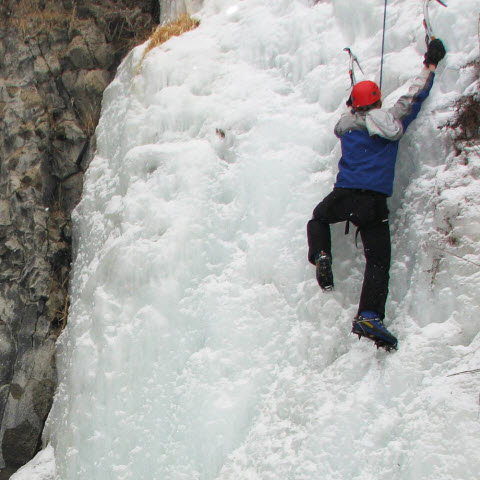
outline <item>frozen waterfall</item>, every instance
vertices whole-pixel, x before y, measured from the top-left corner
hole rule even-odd
[[[480,374],[448,375],[480,368],[480,154],[473,147],[457,156],[445,124],[453,115],[455,102],[462,94],[478,91],[478,0],[451,0],[447,9],[432,1],[430,12],[435,31],[449,51],[438,70],[434,87],[420,114],[401,143],[394,195],[390,201],[393,248],[392,277],[386,324],[399,340],[399,351],[390,355],[349,334],[363,278],[363,255],[340,225],[333,228],[335,293],[322,295],[307,260],[305,226],[314,207],[333,186],[340,152],[332,127],[344,109],[349,87],[347,45],[358,57],[367,78],[378,81],[384,0],[205,0],[197,15],[201,26],[151,51],[142,62],[145,44],[130,52],[105,94],[98,134],[98,151],[86,175],[83,198],[75,212],[76,253],[72,280],[69,324],[59,340],[58,366],[60,382],[44,437],[46,449],[12,478],[18,480],[472,480],[480,470],[479,408]],[[420,0],[391,0],[388,7],[383,91],[386,105],[395,101],[421,66],[425,47]]]

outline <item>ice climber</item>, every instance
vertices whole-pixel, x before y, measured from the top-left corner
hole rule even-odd
[[[313,217],[307,224],[308,247],[308,260],[316,266],[316,278],[323,291],[333,290],[332,255],[330,224],[346,221],[346,231],[350,222],[356,226],[360,234],[363,245],[366,264],[358,311],[353,321],[352,332],[368,338],[388,350],[397,348],[397,340],[383,324],[388,289],[391,254],[391,246],[388,215],[387,200],[392,194],[396,159],[400,140],[408,127],[418,114],[423,102],[428,96],[433,84],[436,66],[444,58],[446,51],[440,39],[434,39],[429,44],[424,59],[424,68],[414,80],[407,93],[399,98],[392,108],[382,110],[381,91],[373,81],[363,81],[354,85],[348,103],[349,111],[341,116],[335,127],[334,132],[341,142],[342,155],[339,162],[337,179],[332,192],[313,210]]]

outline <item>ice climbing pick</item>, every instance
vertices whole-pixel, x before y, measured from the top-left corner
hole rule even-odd
[[[431,40],[435,39],[431,25],[431,23],[429,17],[429,4],[432,0],[424,0],[423,7],[424,19],[423,23],[426,31],[426,38],[425,38],[427,46],[427,48]],[[447,5],[444,1],[440,0],[434,0],[437,2],[441,5],[445,7],[447,7]]]

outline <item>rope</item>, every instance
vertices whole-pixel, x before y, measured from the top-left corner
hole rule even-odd
[[[385,48],[385,38],[386,26],[387,6],[387,0],[385,0],[384,9],[383,29],[382,40],[381,64],[380,71],[380,90],[382,90],[383,72],[383,64]]]

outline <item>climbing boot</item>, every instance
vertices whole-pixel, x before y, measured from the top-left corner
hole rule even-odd
[[[315,256],[316,276],[317,281],[319,285],[323,291],[329,291],[333,290],[334,286],[332,268],[331,269],[332,263],[330,255],[322,251],[321,253]]]
[[[381,347],[388,351],[397,350],[398,344],[397,338],[393,336],[384,325],[382,320],[376,312],[366,311],[368,312],[361,312],[354,320],[352,324],[352,333],[356,334],[359,338],[364,337],[373,341],[378,348]]]

